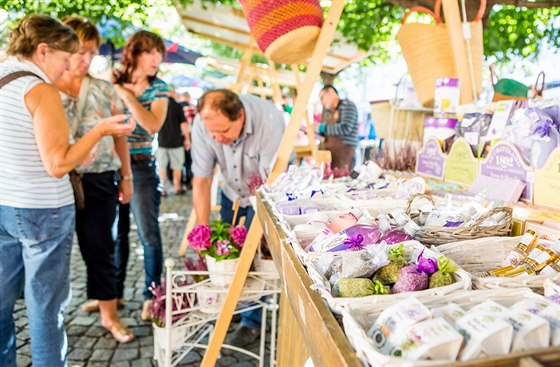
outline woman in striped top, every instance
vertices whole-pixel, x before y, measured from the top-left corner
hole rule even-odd
[[[57,88],[51,84],[60,78],[68,67],[70,56],[79,49],[79,40],[73,30],[50,17],[41,15],[29,15],[12,32],[8,52],[9,58],[0,64],[0,78],[19,76],[14,72],[27,71],[25,75],[8,82],[0,90],[0,278],[3,284],[0,288],[0,366],[16,367],[16,344],[13,311],[15,303],[24,290],[30,331],[32,362],[35,367],[54,367],[66,365],[67,344],[62,312],[69,301],[69,264],[75,217],[74,198],[67,173],[84,160],[90,150],[105,135],[123,136],[130,133],[133,126],[122,124],[127,115],[120,115],[104,119],[91,131],[73,144],[69,143],[69,127]]]
[[[152,144],[156,133],[161,129],[166,116],[169,90],[165,82],[155,76],[166,52],[163,40],[154,33],[142,30],[135,33],[127,42],[123,50],[122,62],[123,70],[115,73],[115,89],[125,104],[124,112],[132,114],[138,124],[132,135],[128,137],[133,178],[134,193],[130,204],[121,204],[119,208],[119,223],[116,256],[118,297],[122,299],[124,292],[124,283],[129,253],[128,235],[129,231],[129,212],[132,211],[144,251],[145,285],[143,294],[145,299],[142,309],[141,318],[146,321],[150,316],[149,311],[152,295],[149,289],[152,283],[159,286],[163,264],[162,243],[158,219],[161,196],[161,187],[154,157]]]

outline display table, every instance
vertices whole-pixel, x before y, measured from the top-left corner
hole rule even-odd
[[[363,366],[341,327],[326,304],[317,291],[311,289],[312,281],[290,244],[286,242],[286,235],[275,219],[270,206],[259,193],[257,197],[257,211],[260,221],[281,280],[281,292],[277,350],[277,366],[302,366],[310,356],[315,366]],[[560,365],[560,347],[549,348],[509,354],[504,357],[497,357],[466,362],[456,362],[453,366],[485,367],[508,366],[531,367]]]

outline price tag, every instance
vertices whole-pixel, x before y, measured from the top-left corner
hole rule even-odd
[[[416,173],[425,176],[436,178],[441,180],[444,176],[445,158],[438,141],[434,138],[430,138],[424,146],[417,156],[416,169]]]
[[[535,204],[552,207],[560,209],[560,148],[556,148],[549,157],[543,169],[535,169],[534,200]]]
[[[470,185],[475,181],[479,173],[479,161],[473,157],[471,148],[465,139],[461,138],[454,142],[445,163],[444,174],[445,181],[459,184]]]
[[[520,198],[532,201],[533,187],[529,179],[530,167],[526,165],[516,147],[506,142],[499,142],[492,148],[485,161],[481,163],[481,174],[487,176],[495,178],[515,178],[527,184]]]

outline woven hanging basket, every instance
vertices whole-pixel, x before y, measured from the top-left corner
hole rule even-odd
[[[445,24],[441,22],[439,12],[442,1],[437,1],[436,6],[436,13],[423,7],[414,7],[408,10],[402,21],[402,25],[397,34],[397,39],[401,48],[411,76],[418,99],[423,106],[433,106],[436,80],[443,77],[458,77],[457,73],[448,30]],[[482,87],[483,32],[481,19],[485,6],[485,1],[481,1],[481,7],[477,16],[474,21],[469,23],[471,34],[470,45],[471,45],[474,76],[477,94],[481,93]],[[417,12],[426,13],[432,16],[437,24],[405,23],[409,15]]]
[[[509,236],[512,229],[512,208],[506,207],[495,207],[479,217],[477,221],[470,226],[466,227],[421,227],[421,231],[413,238],[427,245],[441,245],[453,242],[468,240],[486,237],[499,236]],[[405,212],[413,218],[418,215],[411,210],[413,200],[419,198],[426,198],[434,202],[430,195],[420,194],[410,196],[407,208]],[[481,226],[482,223],[491,216],[503,212],[505,216],[501,223],[491,226]]]
[[[323,23],[323,11],[318,0],[240,0],[246,18],[252,34],[261,50],[276,63],[287,64],[301,63],[311,56]]]

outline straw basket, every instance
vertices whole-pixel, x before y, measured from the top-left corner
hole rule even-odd
[[[452,259],[461,267],[471,274],[474,289],[515,288],[528,287],[539,293],[543,294],[543,288],[545,280],[549,279],[555,282],[560,281],[560,273],[552,275],[530,275],[511,277],[485,277],[483,278],[472,275],[476,273],[502,267],[502,263],[506,258],[509,253],[519,242],[520,237],[490,237],[488,238],[450,243],[446,245],[438,246],[435,250]]]
[[[507,207],[498,207],[488,211],[484,214],[472,225],[468,227],[421,227],[420,233],[415,236],[415,239],[423,243],[433,245],[440,245],[458,241],[468,240],[485,237],[498,236],[507,236],[511,233],[512,225],[512,209]],[[494,226],[480,226],[484,221],[493,215],[498,213],[505,213],[505,218],[498,224]],[[410,212],[410,203],[418,197],[425,197],[429,198],[429,196],[422,194],[415,194],[409,198],[409,206],[407,209],[407,214],[414,214]]]
[[[340,313],[342,309],[348,305],[357,304],[373,304],[381,303],[385,305],[392,304],[412,296],[436,296],[440,297],[457,291],[471,289],[471,282],[470,275],[462,269],[459,269],[453,273],[455,283],[445,286],[418,291],[394,294],[374,295],[363,297],[334,297],[331,293],[330,285],[328,281],[320,272],[313,261],[307,261],[306,265],[310,277],[315,283],[314,287],[319,291],[334,313]],[[410,262],[417,259],[418,255],[424,250],[424,256],[427,257],[437,258],[440,254],[436,253],[425,247],[417,241],[403,241],[405,256],[406,260]],[[333,253],[333,256],[342,256],[342,252],[337,253]],[[393,247],[400,244],[394,244]]]
[[[271,59],[277,63],[288,64],[300,63],[311,56],[320,32],[323,21],[323,11],[318,0],[240,0],[246,18],[252,34],[261,50]]]
[[[441,0],[438,0],[435,5],[436,13],[422,7],[414,7],[408,10],[403,18],[401,27],[397,35],[397,39],[400,45],[410,73],[420,103],[424,106],[433,106],[436,80],[443,77],[458,77],[456,70],[449,32],[445,24],[441,22],[439,15]],[[483,29],[481,20],[487,2],[482,0],[477,17],[470,24],[471,37],[470,42],[472,53],[472,59],[476,89],[477,93],[481,93],[482,87]],[[431,15],[437,24],[406,23],[407,19],[412,13],[421,12]]]
[[[342,310],[344,330],[351,344],[355,349],[358,356],[366,365],[403,367],[408,366],[422,367],[435,366],[449,366],[455,364],[447,360],[409,360],[402,358],[394,357],[380,353],[376,348],[372,339],[367,335],[367,331],[375,322],[383,310],[391,304],[380,302],[375,304],[352,304]],[[429,308],[441,307],[453,302],[467,310],[486,300],[491,300],[508,307],[524,299],[542,297],[525,288],[510,290],[503,289],[497,290],[463,291],[444,296],[428,296],[416,297]],[[489,361],[481,359],[471,361],[470,366],[475,361],[482,363],[486,366],[496,365],[505,366],[516,366],[521,364],[516,363],[518,356],[513,355],[510,357],[506,355],[499,361]]]

